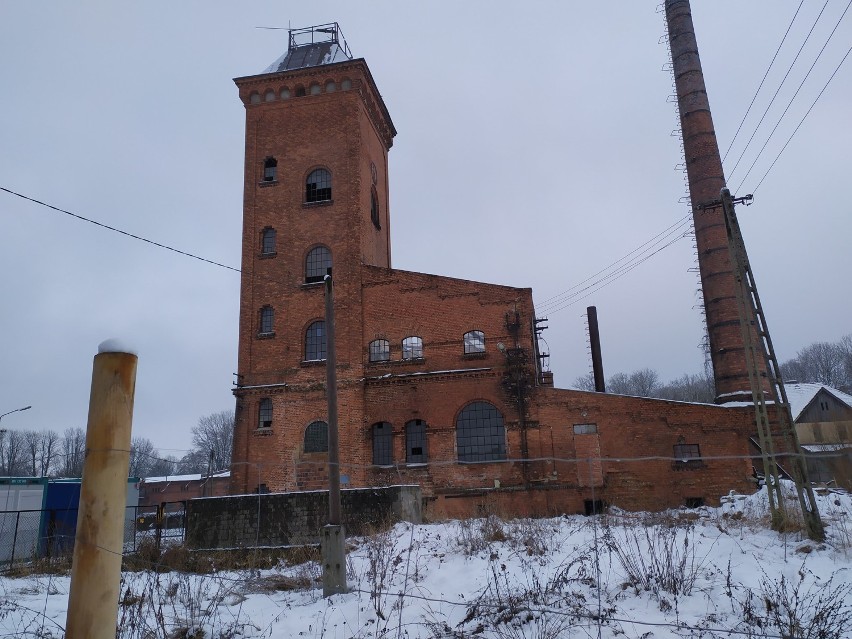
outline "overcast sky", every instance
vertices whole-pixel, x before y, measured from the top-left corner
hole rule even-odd
[[[590,369],[584,315],[587,304],[598,306],[606,374],[651,366],[666,380],[702,369],[700,299],[691,238],[681,239],[606,286],[562,309],[544,304],[624,256],[687,215],[674,104],[658,2],[250,2],[0,2],[0,67],[3,81],[0,126],[0,185],[78,214],[234,267],[240,263],[245,113],[231,78],[259,73],[286,49],[288,32],[255,29],[339,22],[355,57],[365,57],[399,132],[390,154],[393,267],[531,288],[537,305],[550,319],[546,336],[557,386],[566,387]],[[231,389],[236,368],[239,274],[151,246],[0,192],[0,361],[0,413],[31,404],[33,409],[3,418],[3,429],[85,427],[93,357],[101,340],[119,336],[140,351],[133,434],[150,438],[163,452],[181,456],[199,416],[234,407]],[[754,205],[738,213],[778,356],[783,361],[811,342],[837,339],[852,331],[850,180],[852,64],[848,59],[758,190]],[[694,0],[693,13],[716,130],[724,154],[799,3],[794,0]],[[852,15],[846,16],[751,174],[739,183],[848,2],[831,0],[774,105],[732,178],[731,170],[824,2],[807,0],[725,165],[732,192],[751,193],[852,42]]]

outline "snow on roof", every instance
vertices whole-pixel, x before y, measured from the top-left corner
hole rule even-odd
[[[840,401],[852,407],[852,396],[836,389],[819,383],[787,383],[785,387],[790,406],[792,416],[794,421],[797,421],[800,415],[821,389],[824,389]]]
[[[185,474],[183,475],[173,475],[153,477],[144,478],[144,482],[147,484],[153,483],[176,482],[199,481],[205,478],[200,474]],[[214,473],[210,476],[214,478],[221,477],[230,477],[230,471],[221,471],[223,472]]]
[[[339,62],[347,61],[351,59],[337,43],[329,41],[325,42],[312,43],[291,48],[266,68],[261,74],[266,74],[308,67],[317,66]]]

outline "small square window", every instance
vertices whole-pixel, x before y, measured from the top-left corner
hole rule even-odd
[[[388,361],[390,358],[389,341],[381,339],[372,341],[369,345],[369,362],[379,362]]]
[[[674,457],[678,462],[688,462],[700,460],[700,450],[698,444],[677,444],[673,446]]]
[[[572,426],[575,435],[586,434],[598,434],[597,424],[576,424]]]

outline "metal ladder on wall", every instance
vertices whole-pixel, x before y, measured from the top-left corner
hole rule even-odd
[[[790,452],[791,469],[806,532],[810,539],[824,540],[824,530],[813,490],[808,478],[807,469],[794,425],[780,368],[776,356],[734,208],[735,199],[725,187],[721,192],[719,204],[723,207],[729,250],[736,283],[735,290],[745,351],[745,356],[756,417],[756,422],[768,493],[773,529],[786,530],[788,522],[779,476],[773,440],[773,435],[767,407],[767,399],[775,405],[775,413],[779,427],[778,434]],[[759,365],[761,361],[765,364],[768,393],[764,389]],[[750,201],[752,196],[748,195],[735,201],[740,202]]]

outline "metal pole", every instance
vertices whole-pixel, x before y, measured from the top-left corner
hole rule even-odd
[[[326,355],[326,362],[328,421],[329,518],[329,523],[321,530],[321,551],[323,563],[323,593],[325,597],[347,592],[346,573],[345,531],[342,525],[341,512],[337,396],[335,337],[335,327],[333,301],[333,286],[330,268],[325,278]]]
[[[65,635],[67,639],[115,639],[124,533],[124,520],[137,360],[136,354],[126,352],[111,341],[102,343],[94,359],[86,441],[86,451],[75,540]]]

